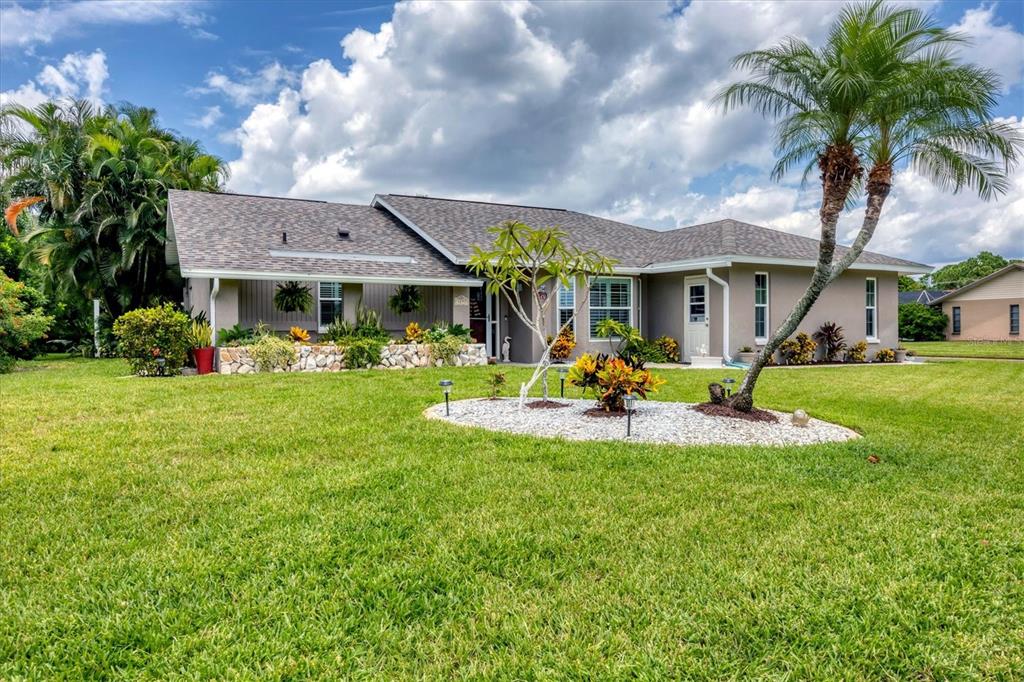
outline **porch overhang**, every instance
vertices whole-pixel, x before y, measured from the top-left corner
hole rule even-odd
[[[637,275],[679,272],[712,268],[730,267],[735,264],[742,264],[772,266],[770,265],[813,268],[817,265],[815,260],[730,255],[711,259],[700,259],[655,263],[637,268],[615,268],[615,273],[627,275]],[[847,269],[851,270],[892,272],[900,274],[926,274],[932,271],[931,267],[921,264],[886,264],[855,262]]]
[[[388,277],[360,275],[340,275],[316,274],[305,272],[233,270],[192,268],[181,267],[182,278],[216,278],[236,280],[287,280],[353,283],[434,286],[452,286],[479,287],[484,285],[483,280],[468,278]]]

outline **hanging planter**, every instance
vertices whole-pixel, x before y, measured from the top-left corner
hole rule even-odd
[[[277,285],[274,297],[274,305],[279,311],[287,313],[295,312],[308,313],[313,305],[312,295],[307,285],[298,281],[288,281]]]
[[[404,314],[418,311],[423,308],[423,301],[421,292],[418,286],[410,285],[402,285],[397,287],[388,302],[388,307],[396,314]]]

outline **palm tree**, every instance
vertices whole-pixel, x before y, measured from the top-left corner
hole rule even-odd
[[[938,26],[933,17],[917,9],[891,7],[878,1],[844,8],[823,48],[815,49],[804,42],[791,39],[776,47],[742,54],[734,60],[736,66],[751,70],[753,79],[728,86],[716,98],[726,109],[750,105],[767,117],[777,119],[777,162],[771,174],[777,181],[795,166],[802,165],[805,180],[816,165],[821,171],[822,193],[818,258],[808,288],[756,358],[731,402],[736,409],[749,410],[753,405],[753,392],[760,372],[783,341],[793,333],[827,285],[843,273],[863,252],[877,225],[892,184],[894,170],[904,164],[916,168],[941,187],[957,191],[970,187],[986,199],[1007,191],[1006,177],[1022,151],[1022,137],[1010,126],[993,121],[992,112],[999,89],[998,78],[989,71],[957,62],[952,52],[965,38]],[[864,222],[852,245],[836,259],[836,227],[843,208],[851,205],[863,188],[867,197]],[[864,165],[869,167],[864,183]]]

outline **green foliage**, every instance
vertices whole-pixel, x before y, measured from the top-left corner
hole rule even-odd
[[[471,335],[471,330],[467,327],[459,323],[448,326],[448,334],[456,337],[460,339],[465,343],[470,343],[474,341]]]
[[[253,358],[258,370],[262,372],[270,372],[276,369],[287,370],[288,366],[297,360],[297,353],[293,343],[272,334],[260,334],[257,339],[248,346],[249,355]]]
[[[336,344],[354,335],[354,326],[348,321],[340,317],[336,317],[319,336],[320,341],[328,343]]]
[[[395,289],[393,294],[388,298],[388,307],[396,314],[405,314],[421,310],[424,305],[421,291],[419,287],[414,285],[400,285]]]
[[[833,362],[837,361],[839,355],[846,347],[843,328],[834,322],[826,322],[814,333],[813,337],[816,342],[823,347],[823,359],[828,362]]]
[[[156,360],[161,357],[165,359],[163,373],[168,375],[177,374],[187,361],[192,345],[192,332],[190,319],[186,314],[168,302],[160,306],[138,309],[125,313],[114,322],[113,331],[118,340],[118,352],[129,364],[134,372],[141,376],[155,376],[159,367]]]
[[[350,337],[342,342],[344,349],[344,362],[346,368],[351,369],[371,368],[381,364],[382,342],[372,337]]]
[[[922,281],[927,283],[927,288],[947,290],[959,288],[999,270],[1014,262],[1021,262],[1016,259],[1008,259],[988,251],[982,251],[977,255],[960,262],[947,265],[923,277]]]
[[[898,275],[898,291],[902,292],[911,291],[920,291],[926,288],[921,281],[905,275]]]
[[[289,313],[295,312],[308,313],[313,305],[313,297],[308,285],[299,281],[287,281],[277,285],[273,300],[276,309],[282,312]]]
[[[589,390],[594,392],[602,408],[609,412],[621,412],[623,408],[623,397],[628,394],[634,394],[643,399],[647,398],[648,393],[656,391],[665,381],[655,376],[648,370],[633,367],[621,358],[610,358],[603,354],[594,355],[586,353],[579,357],[569,371],[568,380],[570,384],[582,388],[584,394]]]
[[[250,328],[242,327],[238,322],[234,326],[220,329],[217,334],[217,341],[219,346],[242,346],[246,345],[255,339],[254,331]]]
[[[429,342],[431,362],[435,364],[440,360],[445,365],[454,365],[457,358],[464,346],[465,342],[462,337],[450,335],[446,335],[438,340]]]
[[[898,306],[898,319],[899,337],[916,341],[940,341],[944,339],[948,319],[940,308],[914,302]]]
[[[356,315],[355,326],[352,333],[354,337],[375,339],[380,342],[386,342],[390,340],[390,335],[384,327],[381,321],[380,313],[374,310],[366,308],[360,305],[357,309]]]
[[[575,334],[573,330],[566,325],[560,331],[557,339],[553,338],[549,336],[547,343],[551,347],[550,356],[552,360],[564,360],[570,357],[576,345]]]
[[[674,362],[680,362],[680,350],[678,342],[674,338],[664,335],[653,340],[653,344],[661,351],[665,359],[661,361]]]
[[[486,384],[488,387],[491,398],[496,398],[500,396],[507,381],[507,376],[505,372],[497,371],[489,373],[486,379]]]
[[[37,341],[43,338],[54,319],[44,314],[40,306],[30,307],[25,300],[35,300],[35,294],[25,293],[30,289],[23,283],[14,281],[4,273],[0,271],[0,373],[10,372],[19,357],[24,357]]]
[[[845,354],[845,362],[852,363],[862,363],[866,362],[866,357],[868,345],[864,339],[850,346],[847,346]]]
[[[779,351],[782,357],[786,360],[787,364],[794,365],[805,365],[813,362],[817,344],[809,335],[804,332],[799,332],[794,339],[788,339],[780,345]]]
[[[876,354],[874,360],[875,362],[884,363],[891,363],[895,362],[895,351],[891,348],[881,348]]]
[[[204,348],[212,345],[212,329],[208,322],[197,320],[191,322],[190,336],[190,340],[193,348]]]
[[[51,300],[69,302],[69,310],[86,317],[91,311],[84,303],[98,297],[111,316],[179,295],[180,279],[165,263],[165,250],[168,188],[218,192],[227,176],[227,167],[221,160],[204,153],[200,145],[160,126],[154,110],[123,104],[100,111],[85,101],[48,101],[33,108],[10,106],[0,111],[0,155],[6,168],[0,195],[7,197],[42,196],[34,226],[25,233],[26,247],[37,262],[44,264],[44,291]]]

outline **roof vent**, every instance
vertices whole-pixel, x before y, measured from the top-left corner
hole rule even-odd
[[[350,232],[347,230],[338,229],[337,234],[339,240],[351,240]]]
[[[287,244],[287,232],[283,230],[281,239],[282,243]]]

